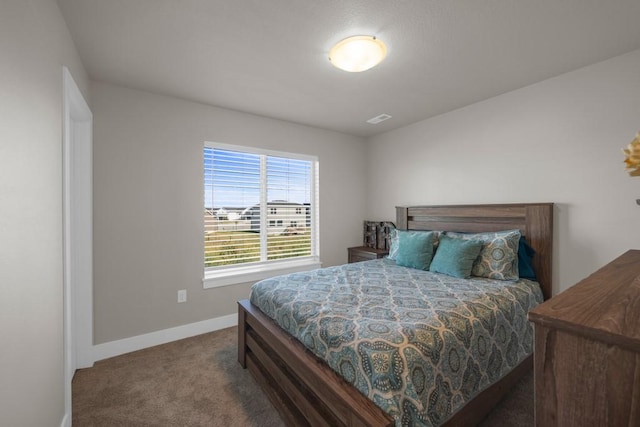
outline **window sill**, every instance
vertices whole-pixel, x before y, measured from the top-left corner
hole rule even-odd
[[[254,282],[279,275],[316,269],[322,266],[321,262],[314,257],[309,259],[277,262],[250,266],[237,267],[214,271],[205,272],[205,276],[202,281],[204,289],[208,289],[245,283]]]

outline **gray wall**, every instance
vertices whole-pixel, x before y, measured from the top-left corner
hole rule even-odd
[[[64,413],[63,352],[62,196],[62,65],[66,65],[88,101],[88,80],[55,0],[2,0],[0,6],[0,169],[0,426],[60,426]]]
[[[235,313],[237,300],[248,297],[250,283],[204,290],[201,280],[203,275],[203,142],[208,141],[249,146],[318,156],[320,165],[320,257],[324,267],[347,262],[347,247],[360,244],[362,222],[365,218],[365,144],[362,138],[228,110],[101,83],[94,83],[91,88],[94,125],[94,341],[98,344]],[[178,289],[188,289],[188,302],[177,304],[176,298]]]
[[[372,138],[368,143],[368,164],[385,164],[388,172],[384,175],[368,168],[368,214],[379,217],[391,216],[395,205],[524,202],[555,202],[554,292],[564,290],[630,248],[640,248],[640,208],[634,201],[640,197],[640,178],[629,177],[624,170],[622,150],[633,138],[640,127],[640,52],[637,51],[596,64],[436,117]],[[376,197],[382,193],[389,197]]]
[[[235,313],[235,301],[248,295],[249,284],[203,290],[202,285],[202,142],[207,140],[317,155],[320,159],[321,258],[325,266],[346,262],[346,247],[360,243],[362,219],[393,219],[395,205],[431,203],[477,203],[543,201],[557,202],[554,277],[556,292],[565,289],[626,250],[640,245],[640,209],[633,200],[640,197],[640,180],[624,174],[621,150],[640,128],[640,50],[364,141],[360,138],[98,83],[92,84],[90,100],[88,78],[54,0],[6,0],[0,3],[0,164],[0,343],[0,426],[59,426],[63,418],[62,181],[62,65],[68,66],[94,112],[95,344]],[[187,288],[189,302],[177,305],[176,290]]]

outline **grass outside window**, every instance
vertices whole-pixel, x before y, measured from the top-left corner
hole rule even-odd
[[[251,263],[260,261],[260,233],[248,231],[225,231],[223,232],[210,232],[205,234],[205,267],[218,267],[227,265]],[[267,260],[290,259],[293,252],[297,256],[311,256],[311,236],[309,231],[297,231],[293,233],[273,234],[267,237]]]

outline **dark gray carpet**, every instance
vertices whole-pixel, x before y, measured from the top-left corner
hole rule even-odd
[[[234,327],[123,355],[96,363],[94,367],[77,371],[73,381],[73,426],[80,426],[239,426],[279,427],[284,426],[277,413],[248,372],[242,369],[237,362],[237,329]],[[533,379],[531,373],[519,382],[507,398],[483,421],[482,426],[533,426]]]

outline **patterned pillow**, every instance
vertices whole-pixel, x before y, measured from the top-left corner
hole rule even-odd
[[[397,256],[398,248],[398,233],[397,235],[398,230],[396,229],[392,229],[390,233],[390,244],[389,253],[387,257],[392,260],[395,260]]]
[[[433,256],[434,246],[433,247],[434,233],[430,232],[424,232],[418,233],[400,230],[396,232],[398,239],[398,246],[396,258],[396,264],[407,267],[424,270],[428,270]]]
[[[521,234],[519,230],[508,230],[504,231],[480,233],[466,233],[446,232],[446,235],[457,237],[469,240],[479,240],[484,242],[478,258],[474,263],[471,274],[475,276],[493,279],[514,281],[519,279],[518,256],[518,250]]]
[[[466,278],[470,277],[473,264],[482,248],[483,242],[476,240],[456,238],[445,235],[440,236],[440,242],[430,266],[430,271],[438,273],[446,274],[453,277]]]

